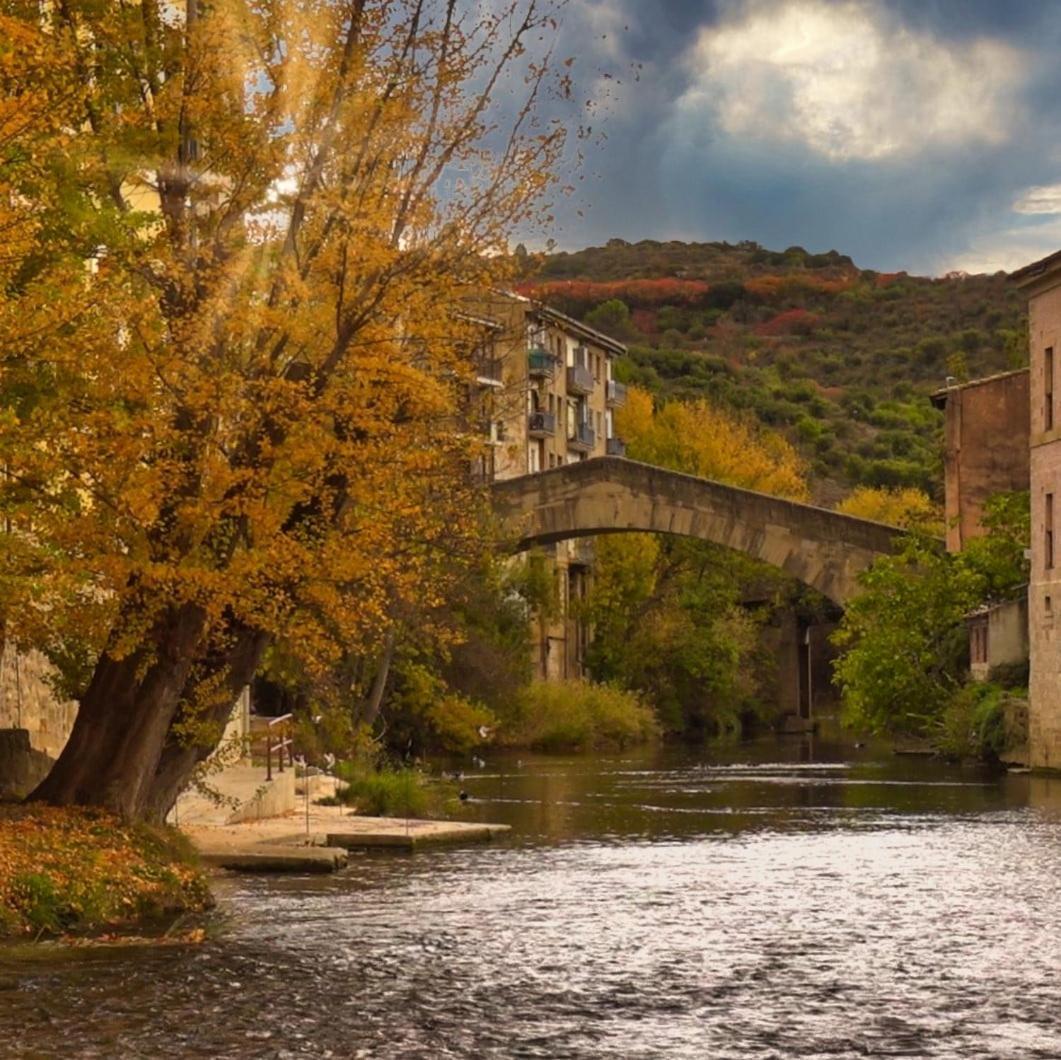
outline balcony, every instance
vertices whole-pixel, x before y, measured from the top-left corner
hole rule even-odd
[[[543,438],[555,436],[555,414],[545,411],[536,411],[529,414],[528,421],[528,435],[533,438]]]
[[[588,452],[594,448],[596,441],[595,431],[587,424],[578,424],[573,435],[568,438],[568,447],[571,449]]]
[[[624,441],[617,437],[611,437],[606,440],[606,455],[611,456],[624,457],[626,454],[626,446]]]
[[[541,347],[535,347],[528,351],[528,374],[533,378],[553,379],[558,364],[558,358]]]
[[[622,406],[626,404],[627,396],[627,389],[626,385],[614,380],[609,380],[607,383],[606,400],[609,407]]]
[[[567,390],[569,394],[576,394],[587,395],[592,394],[595,382],[592,372],[583,365],[577,364],[567,369]]]
[[[476,364],[476,381],[480,386],[492,388],[499,388],[503,386],[502,367],[502,358],[480,358]]]

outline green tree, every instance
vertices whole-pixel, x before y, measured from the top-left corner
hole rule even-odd
[[[949,700],[964,682],[967,665],[967,638],[964,616],[982,603],[1006,598],[1027,581],[1028,495],[1024,493],[999,494],[988,502],[983,519],[986,535],[971,542],[961,554],[943,553],[937,540],[916,534],[909,536],[899,554],[878,559],[860,579],[862,592],[850,601],[833,641],[843,652],[835,664],[835,678],[842,691],[845,717],[850,724],[875,731],[927,735],[936,727]]]
[[[635,333],[631,320],[630,310],[626,303],[620,299],[612,298],[598,305],[585,316],[586,323],[600,331],[621,341],[628,339]]]

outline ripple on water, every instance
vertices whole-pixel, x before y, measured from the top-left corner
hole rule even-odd
[[[218,940],[194,949],[94,952],[0,970],[21,980],[19,990],[0,992],[0,1025],[11,1057],[707,1057],[725,1060],[808,1057],[1061,1058],[1061,902],[1061,831],[1057,823],[983,785],[920,763],[920,778],[905,764],[893,787],[849,788],[833,803],[821,796],[823,775],[831,792],[853,769],[792,769],[770,762],[773,777],[748,804],[727,805],[728,792],[698,787],[703,764],[634,771],[607,762],[595,772],[578,763],[506,780],[512,804],[495,799],[489,778],[476,778],[484,813],[513,820],[519,831],[510,844],[401,858],[360,857],[345,876],[322,879],[235,879],[225,882],[222,902],[229,919]],[[724,815],[735,819],[729,830],[703,824]]]

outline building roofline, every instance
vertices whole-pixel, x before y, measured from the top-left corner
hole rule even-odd
[[[1030,285],[1056,269],[1061,269],[1061,251],[1057,251],[1037,261],[1031,263],[1009,274],[1008,279],[1021,287]]]
[[[532,311],[552,320],[556,323],[592,341],[617,355],[624,355],[628,352],[626,345],[562,312],[541,302],[508,289],[492,288],[495,294],[530,307]]]
[[[1030,369],[1026,366],[1021,368],[1009,370],[963,383],[958,383],[938,389],[929,395],[929,399],[936,408],[943,408],[946,404],[948,395],[957,391],[964,390],[992,383],[1002,379],[1028,373]]]
[[[626,345],[579,321],[558,310],[537,301],[532,301],[535,310],[545,316],[593,341],[618,355],[624,355],[628,352]]]

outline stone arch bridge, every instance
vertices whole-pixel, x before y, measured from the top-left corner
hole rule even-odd
[[[842,606],[857,590],[857,576],[881,555],[895,552],[902,530],[879,523],[617,457],[599,457],[493,484],[494,501],[506,531],[516,540],[517,551],[570,538],[618,532],[643,531],[690,536],[737,550],[782,569]]]

